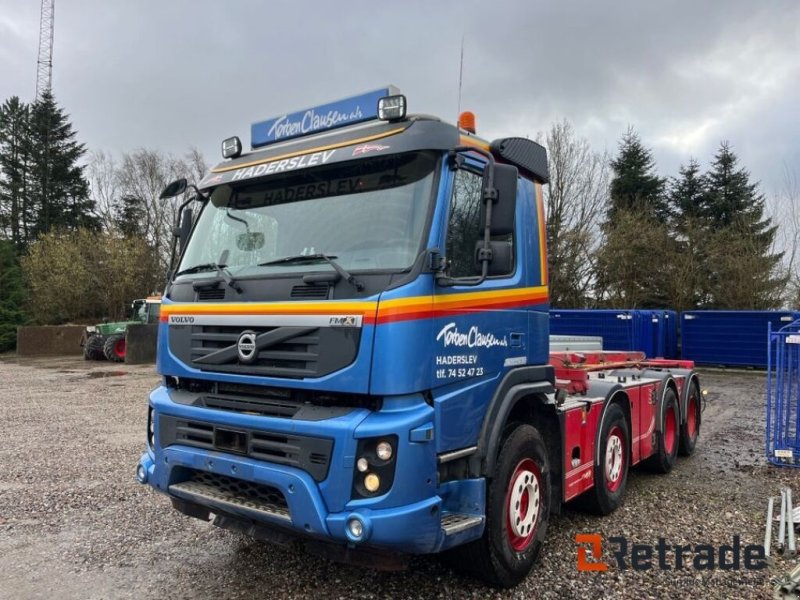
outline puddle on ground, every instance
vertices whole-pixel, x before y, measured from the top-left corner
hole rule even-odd
[[[126,371],[93,371],[86,374],[87,378],[100,378],[113,377],[124,376],[130,373]]]

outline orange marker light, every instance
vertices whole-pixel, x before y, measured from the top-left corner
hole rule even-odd
[[[459,115],[458,120],[458,127],[471,133],[474,134],[476,133],[476,119],[474,114],[470,111],[464,111]]]

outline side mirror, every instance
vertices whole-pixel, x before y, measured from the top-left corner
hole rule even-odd
[[[513,270],[514,265],[513,244],[508,241],[490,241],[491,259],[488,264],[488,271],[487,276],[492,276],[509,275]],[[479,259],[480,253],[483,248],[483,241],[478,241],[475,245],[475,264],[480,270],[482,263]]]
[[[490,230],[492,236],[506,235],[513,233],[515,220],[518,171],[517,167],[501,164],[495,164],[494,171],[494,186],[497,191],[497,200],[492,204]],[[486,208],[484,204],[481,208],[481,218],[480,225],[482,231],[485,226]]]
[[[191,208],[185,208],[181,214],[181,219],[178,231],[179,244],[180,252],[182,253],[188,240],[191,231],[193,218],[193,212]]]
[[[172,182],[165,188],[160,195],[159,199],[165,199],[174,197],[179,195],[185,192],[187,188],[187,180],[183,178]]]
[[[238,235],[236,239],[236,244],[238,249],[244,251],[254,251],[263,248],[265,241],[265,237],[263,233],[259,232],[249,232]]]

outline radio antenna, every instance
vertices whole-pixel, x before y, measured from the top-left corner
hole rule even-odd
[[[464,51],[464,37],[462,34],[460,57],[459,77],[458,88],[458,106],[457,115],[460,115],[461,111],[461,103],[462,89],[463,73]]]

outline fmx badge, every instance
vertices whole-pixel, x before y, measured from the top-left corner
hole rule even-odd
[[[356,327],[360,326],[361,322],[361,317],[353,315],[345,315],[341,316],[331,316],[329,319],[329,327]]]

